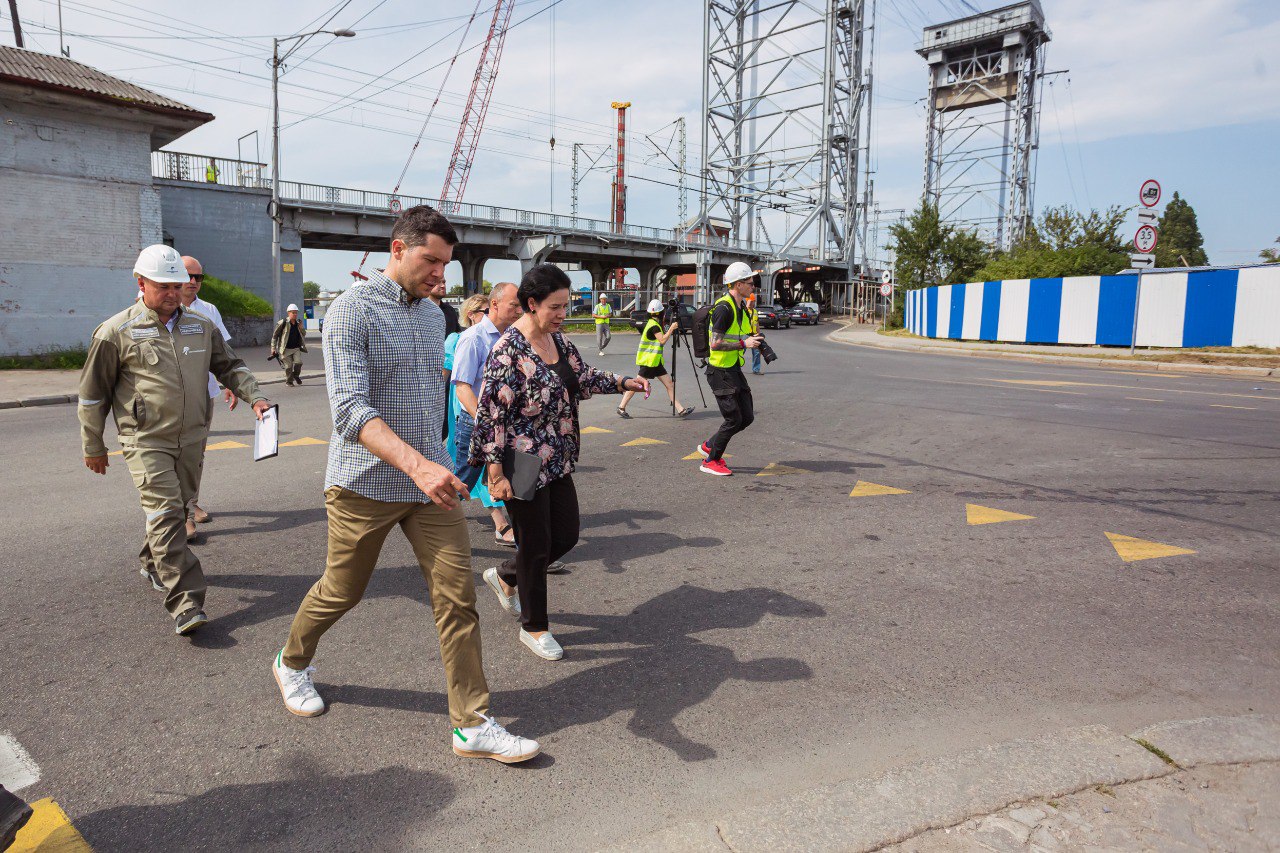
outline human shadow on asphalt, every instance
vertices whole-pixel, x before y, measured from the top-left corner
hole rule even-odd
[[[193,796],[156,792],[167,802],[107,808],[76,819],[75,826],[94,849],[139,851],[212,850],[342,850],[367,849],[374,834],[384,844],[395,845],[398,835],[411,824],[428,820],[456,799],[455,786],[442,775],[396,767],[360,774],[334,775],[306,760],[294,761],[290,778],[269,782],[224,785]],[[412,808],[405,808],[405,795],[412,797]],[[197,774],[192,781],[198,785],[202,778]]]
[[[290,531],[307,524],[327,521],[327,509],[322,505],[293,510],[271,511],[243,511],[213,510],[214,519],[208,524],[199,527],[200,534],[209,537],[217,537],[249,533],[269,533]],[[241,526],[227,527],[225,522],[229,520],[241,519]],[[263,523],[253,523],[253,519],[264,519]]]
[[[598,723],[618,713],[630,713],[629,731],[670,750],[686,763],[716,758],[717,750],[684,734],[674,722],[681,713],[708,700],[727,681],[774,682],[807,680],[814,674],[802,659],[779,657],[739,660],[733,649],[700,640],[692,635],[713,630],[742,630],[756,625],[767,615],[789,618],[812,618],[826,615],[820,606],[768,588],[717,591],[686,584],[657,596],[624,615],[556,614],[556,625],[574,626],[583,630],[556,632],[566,647],[566,661],[599,661],[603,663],[541,687],[493,693],[493,707],[504,716],[515,716],[510,728],[541,738],[574,726]],[[438,693],[346,685],[326,689],[329,701],[434,714],[444,713],[445,697]]]
[[[589,536],[581,540],[563,559],[567,562],[583,562],[599,560],[607,573],[618,574],[626,571],[626,564],[630,561],[652,558],[675,550],[687,548],[711,548],[724,544],[722,539],[707,536],[685,537],[663,531],[651,530],[616,536]]]

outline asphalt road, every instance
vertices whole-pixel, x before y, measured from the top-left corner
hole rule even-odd
[[[719,422],[713,409],[678,422],[652,397],[618,420],[613,396],[586,402],[582,424],[611,430],[586,435],[578,483],[585,527],[568,575],[551,579],[552,627],[567,651],[560,663],[539,661],[518,643],[515,625],[480,583],[480,616],[494,711],[515,732],[541,739],[546,754],[521,768],[456,758],[449,749],[443,678],[424,584],[405,540],[393,533],[365,601],[327,634],[314,664],[330,712],[312,720],[286,714],[269,669],[299,600],[324,567],[323,444],[299,445],[256,465],[246,447],[209,452],[202,504],[216,516],[198,549],[211,582],[208,626],[189,640],[175,638],[159,598],[136,574],[143,517],[120,458],[101,479],[82,468],[72,406],[0,411],[3,462],[0,570],[0,733],[10,732],[41,766],[42,780],[24,794],[55,797],[98,850],[241,849],[592,849],[672,824],[771,801],[821,784],[1047,729],[1100,722],[1125,732],[1159,720],[1280,708],[1280,385],[1246,380],[1111,371],[875,350],[826,341],[827,326],[769,333],[780,359],[764,377],[752,377],[758,421],[729,447],[734,478],[704,476],[686,456]],[[323,386],[295,389],[273,386],[287,439],[328,439],[330,423]],[[478,505],[471,512],[476,575],[505,555]],[[1107,532],[1195,552],[1124,562]],[[635,337],[617,336],[603,359],[581,339],[590,362],[621,371],[631,364]],[[251,440],[250,415],[218,413],[212,442]],[[1034,518],[968,525],[968,504]],[[684,402],[699,402],[687,360],[678,368]],[[906,493],[850,497],[859,480]]]

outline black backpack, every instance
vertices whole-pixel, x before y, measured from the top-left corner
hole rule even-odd
[[[715,302],[697,308],[693,316],[691,340],[691,347],[694,357],[706,361],[710,356],[710,330],[711,316],[714,310]]]

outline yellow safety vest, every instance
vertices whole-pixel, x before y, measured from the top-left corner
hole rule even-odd
[[[600,325],[609,323],[612,312],[612,307],[607,303],[603,305],[597,305],[593,313],[595,318],[595,324]]]
[[[731,294],[726,294],[715,303],[725,302],[734,313],[734,321],[730,328],[723,336],[726,341],[735,342],[744,340],[752,335],[752,329],[750,312],[745,310],[740,313],[736,302]],[[743,364],[745,360],[741,350],[712,350],[707,361],[711,366],[719,368],[728,368]],[[715,334],[714,328],[708,327],[709,340]]]
[[[641,333],[641,338],[636,358],[636,365],[643,367],[657,367],[662,365],[663,359],[663,344],[656,340],[651,340],[646,336],[651,326],[657,334],[663,330],[659,319],[651,315]]]
[[[218,183],[219,172],[215,164],[211,163],[206,168],[206,182],[213,183]]]

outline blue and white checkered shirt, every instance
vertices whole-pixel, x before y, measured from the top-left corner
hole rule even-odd
[[[431,461],[452,469],[453,464],[441,440],[445,401],[443,373],[444,313],[429,299],[412,299],[397,282],[374,270],[368,281],[351,287],[329,305],[324,324],[326,379],[334,426],[329,449],[325,488],[336,485],[374,500],[386,502],[431,502],[407,475],[376,457],[357,441],[364,424],[379,416],[396,435]]]

